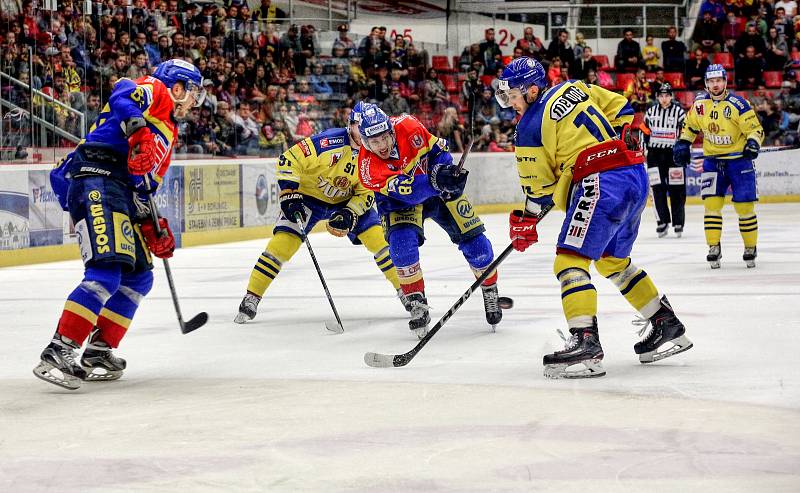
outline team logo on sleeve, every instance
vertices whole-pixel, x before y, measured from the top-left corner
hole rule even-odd
[[[330,162],[329,167],[333,167],[337,165],[339,161],[340,161],[343,154],[342,152],[338,152],[336,153],[332,153]]]
[[[418,149],[422,147],[424,144],[423,137],[418,134],[414,134],[411,138],[411,143],[414,147]]]
[[[305,157],[309,157],[312,154],[310,149],[306,141],[305,140],[301,140],[298,144]]]
[[[698,115],[703,116],[704,114],[704,106],[702,102],[697,102],[695,105],[695,110]]]
[[[730,107],[728,106],[726,106],[723,111],[723,114],[724,118],[729,119],[731,118],[732,112]]]

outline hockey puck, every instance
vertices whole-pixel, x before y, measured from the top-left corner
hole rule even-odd
[[[498,299],[498,303],[501,309],[509,309],[513,308],[514,303],[512,298],[500,296]]]

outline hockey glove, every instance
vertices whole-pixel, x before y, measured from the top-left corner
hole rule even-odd
[[[510,213],[509,222],[509,226],[510,238],[514,249],[521,252],[525,251],[528,247],[538,242],[538,233],[536,229],[539,220],[538,216],[526,215],[520,210],[514,210]]]
[[[691,143],[683,139],[679,139],[674,145],[673,150],[673,161],[677,166],[684,167],[688,165],[691,159]]]
[[[744,158],[752,160],[756,158],[760,150],[760,146],[758,142],[754,139],[748,139],[744,147],[742,154]]]
[[[133,175],[143,175],[151,171],[157,163],[157,149],[153,133],[146,127],[142,127],[131,135],[128,139],[129,148],[128,161],[128,170]]]
[[[174,236],[170,228],[166,218],[159,217],[159,226],[161,231],[161,235],[158,234],[152,219],[146,219],[141,223],[140,228],[148,248],[157,258],[168,258],[172,257],[176,245]]]
[[[620,136],[621,140],[625,143],[627,149],[633,151],[637,151],[641,150],[641,146],[640,131],[634,128],[628,124],[624,124],[620,131]]]
[[[285,189],[287,190],[282,190],[279,197],[280,207],[285,217],[291,221],[297,221],[298,215],[301,222],[305,223],[308,216],[303,201],[303,196],[296,189]]]
[[[345,207],[334,212],[330,217],[327,224],[327,229],[329,233],[335,236],[340,237],[346,236],[348,234],[354,229],[357,221],[356,215],[349,209]]]
[[[458,171],[458,166],[454,165],[440,165],[432,168],[429,176],[430,182],[434,189],[440,193],[458,196],[462,194],[467,181],[468,171],[464,170]]]

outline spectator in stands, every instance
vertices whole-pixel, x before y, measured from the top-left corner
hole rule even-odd
[[[695,56],[694,60],[687,66],[686,74],[687,86],[691,89],[703,89],[705,86],[704,79],[706,70],[710,64],[705,52],[701,47],[694,50]]]
[[[384,64],[376,65],[372,76],[367,83],[369,91],[369,99],[379,103],[382,102],[389,97],[390,90],[388,70],[387,66]],[[437,79],[444,89],[443,83]],[[445,101],[446,99],[446,90],[445,92]]]
[[[337,28],[338,34],[337,38],[333,41],[332,55],[336,57],[340,57],[344,56],[349,57],[356,54],[356,47],[354,42],[348,35],[349,28],[347,24],[340,24]],[[337,56],[336,49],[341,47],[342,51]]]
[[[553,63],[556,57],[560,60],[561,66],[568,67],[571,65],[574,60],[574,52],[569,40],[569,35],[567,31],[563,29],[559,31],[557,38],[552,40],[548,47],[547,58]]]
[[[722,27],[721,35],[724,42],[724,51],[733,52],[736,41],[744,31],[743,24],[739,17],[738,18],[734,12],[728,11],[726,21]]]
[[[405,113],[412,113],[408,102],[401,94],[399,83],[391,83],[390,96],[386,98],[381,105],[381,109],[389,116],[398,116]]]
[[[775,8],[775,17],[772,23],[772,27],[776,28],[778,33],[785,41],[790,42],[794,39],[794,31],[793,24],[790,19],[786,15],[784,7]]]
[[[627,72],[634,71],[643,66],[641,49],[639,43],[633,39],[634,33],[632,29],[628,28],[624,30],[624,38],[619,42],[615,59],[615,66],[618,72]]]
[[[366,56],[369,52],[371,47],[375,46],[378,52],[380,49],[380,41],[379,36],[380,30],[378,26],[373,26],[368,36],[363,37],[358,46],[357,53],[358,56],[362,57]]]
[[[323,67],[320,63],[315,63],[311,74],[308,79],[311,85],[311,89],[314,93],[326,95],[329,95],[333,93],[333,89],[323,74]]]
[[[561,60],[558,56],[551,59],[549,67],[547,72],[547,76],[549,83],[551,87],[556,85],[563,81],[560,80],[561,74]]]
[[[569,68],[571,78],[577,80],[586,79],[589,69],[597,73],[598,67],[598,63],[594,58],[592,48],[589,46],[585,46],[581,51],[582,55],[571,64]]]
[[[745,33],[736,41],[734,49],[737,60],[742,60],[745,56],[747,46],[753,46],[757,58],[762,58],[766,53],[766,45],[763,37],[757,32],[757,27],[753,24],[748,24]]]
[[[137,51],[133,56],[133,64],[131,64],[127,72],[127,78],[135,80],[150,74],[150,70],[147,64],[147,57],[145,51]]]
[[[463,152],[464,148],[463,142],[465,139],[466,131],[463,125],[460,124],[457,109],[450,107],[445,109],[444,113],[442,118],[436,127],[435,135],[439,137],[447,140],[449,148],[451,152]]]
[[[600,85],[600,82],[597,75],[597,71],[594,69],[589,69],[586,71],[586,75],[583,80],[588,84],[599,85]]]
[[[462,84],[461,95],[461,99],[464,105],[467,109],[467,114],[472,115],[477,101],[481,96],[483,91],[483,87],[478,75],[478,71],[471,67],[467,72],[467,76],[465,80]]]
[[[510,142],[508,136],[503,133],[496,133],[496,140],[493,139],[489,144],[488,152],[513,152],[514,148],[513,143]]]
[[[390,74],[390,86],[397,83],[402,97],[409,101],[410,104],[419,100],[419,96],[415,93],[414,84],[406,75],[407,72],[399,62],[394,62],[391,67]]]
[[[574,55],[573,60],[577,61],[583,57],[583,51],[588,45],[582,32],[577,32],[575,36],[575,43],[573,49]]]
[[[499,117],[498,112],[498,106],[491,89],[492,88],[484,87],[480,99],[477,100],[474,121],[475,127],[481,127],[488,124],[492,118]]]
[[[708,52],[720,52],[722,43],[721,27],[713,17],[711,11],[706,11],[703,15],[702,20],[696,25],[693,40],[694,41],[693,50],[699,47]]]
[[[797,14],[797,2],[794,0],[778,0],[774,6],[776,11],[780,8],[784,8],[786,15],[790,18],[794,18]]]
[[[236,132],[237,139],[234,151],[238,154],[251,154],[258,146],[258,137],[260,130],[259,126],[252,116],[250,102],[246,101],[241,101],[236,113],[228,112],[228,117]]]
[[[637,71],[634,80],[631,81],[626,88],[623,95],[628,99],[635,112],[643,112],[646,108],[651,100],[651,90],[650,85],[646,78],[646,70],[642,68]]]
[[[664,62],[664,68],[665,72],[684,72],[686,67],[685,63],[686,61],[687,49],[684,43],[676,39],[677,35],[677,28],[674,26],[670,26],[667,31],[667,40],[663,41],[661,46]]]
[[[418,50],[413,43],[407,44],[406,63],[409,73],[416,74],[414,78],[416,81],[420,74],[424,74],[429,66],[429,57],[426,50]]]
[[[752,89],[763,88],[763,71],[764,63],[763,59],[756,56],[755,46],[749,45],[745,50],[745,56],[737,62],[735,71],[736,85],[738,89]]]
[[[654,80],[650,82],[651,90],[651,99],[655,101],[658,99],[657,96],[662,85],[667,82],[664,75],[664,69],[660,67],[656,67],[655,76]]]
[[[87,97],[86,102],[86,107],[84,120],[86,127],[85,131],[88,133],[88,131],[96,121],[101,109],[101,103],[99,95],[95,92],[91,92]]]
[[[466,71],[470,68],[475,68],[480,67],[479,76],[483,69],[483,57],[478,43],[474,43],[464,48],[459,59],[459,67],[462,71]]]
[[[422,83],[421,90],[422,92],[421,101],[430,104],[433,108],[435,112],[439,112],[443,110],[446,105],[448,98],[446,89],[442,81],[438,77],[438,73],[436,69],[430,68],[427,72],[425,80]]]
[[[495,32],[493,28],[485,29],[485,39],[479,45],[483,63],[486,71],[490,72],[494,72],[497,66],[502,64],[502,53],[500,47],[495,41]]]
[[[705,0],[701,6],[699,14],[700,18],[703,18],[706,13],[710,14],[712,18],[721,23],[724,19],[726,15],[724,6],[720,0]]]
[[[779,35],[778,31],[775,27],[771,27],[768,32],[768,36],[766,41],[767,51],[764,60],[765,64],[764,69],[768,71],[779,71],[783,72],[788,58],[788,49],[787,44],[783,37]]]
[[[661,58],[661,54],[659,48],[654,45],[654,39],[652,35],[648,35],[646,38],[646,46],[642,50],[644,60],[647,70],[652,72],[655,71],[656,67],[660,66]]]
[[[532,27],[529,26],[524,28],[523,37],[517,40],[516,47],[522,49],[525,56],[532,57],[540,61],[544,59],[546,52],[544,45],[541,39],[535,36]]]
[[[261,0],[259,8],[253,11],[251,18],[255,21],[259,21],[260,26],[266,24],[283,23],[285,18],[287,17],[286,12],[275,6],[273,6],[271,0]]]

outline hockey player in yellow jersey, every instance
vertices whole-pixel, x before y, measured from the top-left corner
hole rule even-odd
[[[515,141],[517,166],[526,201],[524,210],[514,210],[510,216],[510,236],[515,249],[522,251],[538,241],[537,223],[552,205],[567,212],[558,238],[554,272],[561,285],[562,305],[571,336],[563,350],[544,356],[545,376],[552,378],[574,378],[597,377],[605,374],[601,361],[604,356],[598,334],[597,315],[597,294],[589,275],[591,262],[600,274],[612,281],[647,323],[641,331],[642,339],[633,347],[642,363],[653,362],[689,349],[692,343],[684,336],[685,330],[665,297],[661,296],[648,275],[633,263],[629,256],[638,232],[640,217],[648,195],[648,181],[639,144],[630,132],[633,110],[624,97],[597,86],[578,81],[568,81],[548,89],[544,68],[533,58],[523,57],[513,61],[503,70],[496,95],[501,106],[514,108],[521,116],[517,125]]]
[[[712,269],[720,268],[721,255],[722,209],[727,188],[731,187],[734,207],[739,217],[739,228],[744,244],[743,258],[748,268],[755,267],[758,228],[754,205],[757,200],[756,179],[753,161],[757,156],[764,136],[764,132],[756,114],[746,99],[727,91],[726,70],[720,65],[710,65],[705,74],[706,92],[697,96],[686,117],[685,125],[679,140],[673,148],[675,164],[684,166],[690,162],[690,147],[699,132],[703,131],[703,152],[705,156],[701,181],[701,195],[705,208],[704,225],[706,240],[709,247],[707,259]]]
[[[284,264],[294,255],[301,245],[301,233],[295,218],[300,217],[307,232],[319,221],[328,219],[327,231],[336,236],[347,236],[353,244],[362,244],[371,252],[378,267],[391,284],[406,309],[408,304],[400,289],[400,285],[374,204],[374,195],[360,183],[358,176],[357,154],[361,143],[357,128],[359,114],[357,105],[351,114],[351,124],[356,130],[334,128],[298,142],[279,157],[277,169],[278,182],[281,189],[279,200],[281,212],[274,229],[274,233],[252,270],[247,290],[234,321],[244,323],[254,318],[261,298]]]

